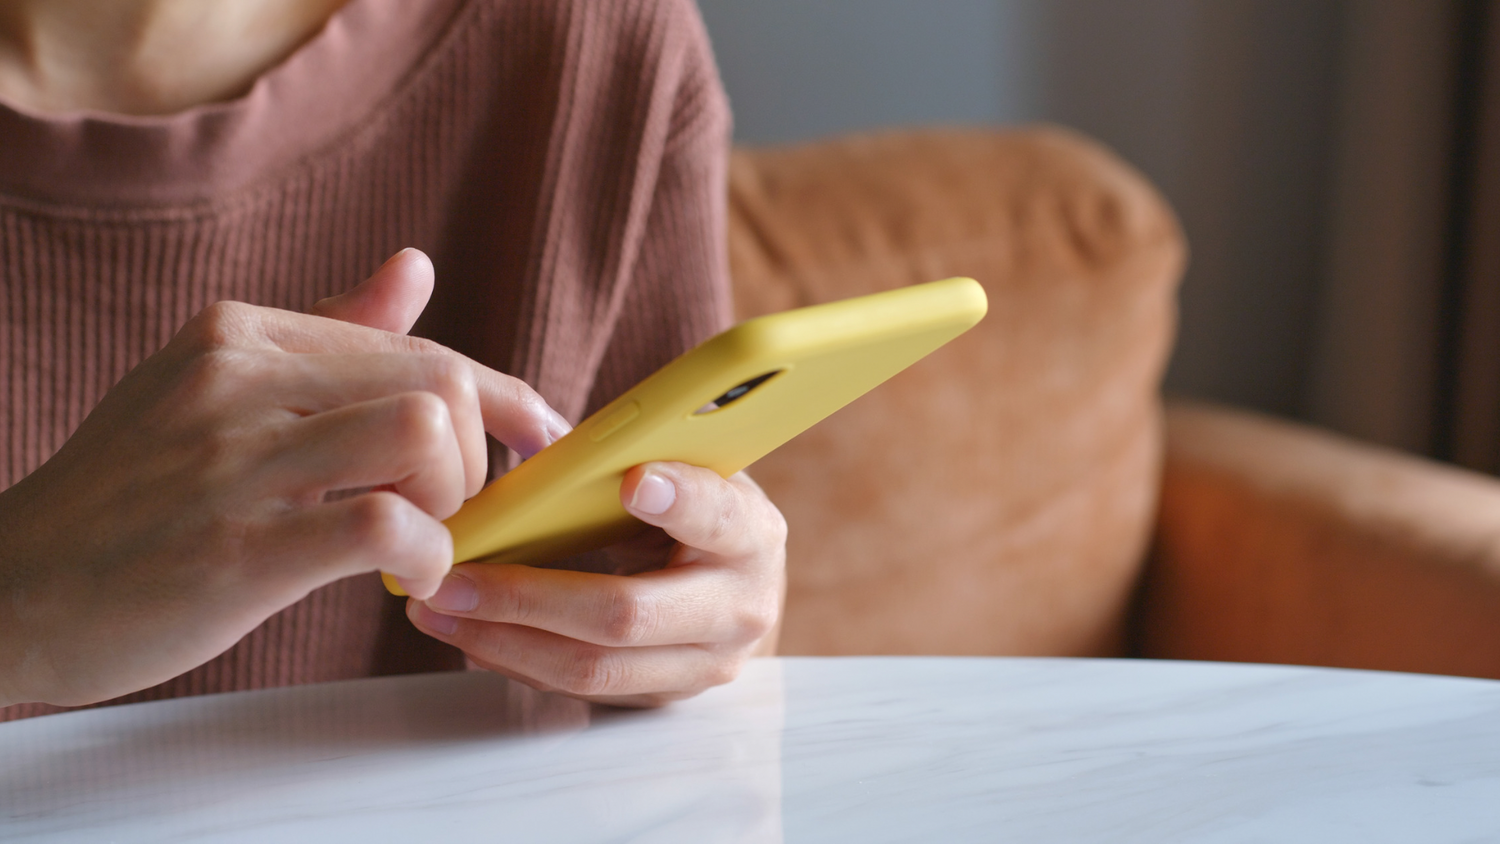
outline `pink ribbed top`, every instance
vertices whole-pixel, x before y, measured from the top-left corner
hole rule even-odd
[[[703,28],[689,0],[351,0],[321,33],[237,100],[163,117],[32,114],[0,103],[0,488],[14,484],[52,455],[106,391],[205,305],[224,298],[298,310],[357,283],[402,246],[417,246],[433,256],[438,288],[416,331],[532,383],[557,409],[575,420],[729,321],[723,214],[730,119]],[[335,583],[279,614],[210,664],[126,699],[136,700],[462,666],[461,655],[417,633],[372,576]],[[0,721],[57,710],[26,703],[0,711]]]

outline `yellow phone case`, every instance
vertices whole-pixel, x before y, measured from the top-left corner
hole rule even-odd
[[[706,467],[727,478],[972,327],[984,316],[988,304],[981,285],[960,277],[749,319],[686,352],[582,422],[575,430],[490,484],[445,522],[453,536],[455,562],[536,563],[600,547],[632,535],[642,526],[620,505],[619,490],[625,471],[647,461],[675,461]],[[405,594],[388,574],[384,583],[395,594]]]

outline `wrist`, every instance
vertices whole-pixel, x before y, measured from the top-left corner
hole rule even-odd
[[[37,697],[29,688],[34,666],[39,659],[38,649],[24,634],[20,611],[24,603],[14,583],[13,571],[8,570],[10,560],[0,558],[0,707],[36,701]]]
[[[25,641],[19,630],[16,615],[17,601],[0,586],[0,707],[36,701],[37,697],[27,690],[31,666],[36,660],[36,649]],[[0,584],[5,580],[0,575]]]
[[[26,583],[29,566],[23,562],[27,556],[22,549],[23,532],[12,529],[23,506],[17,501],[19,484],[0,492],[0,535],[8,539],[0,551],[0,707],[45,700],[42,690],[33,688],[37,667],[42,661],[41,648],[28,633],[24,615],[28,606]]]

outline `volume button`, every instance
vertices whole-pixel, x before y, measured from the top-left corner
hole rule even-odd
[[[595,442],[600,442],[612,435],[639,416],[640,408],[637,402],[631,401],[602,418],[592,425],[589,432],[590,439]]]

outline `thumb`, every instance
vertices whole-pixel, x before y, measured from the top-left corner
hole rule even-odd
[[[408,333],[429,301],[434,285],[434,268],[428,256],[414,248],[407,248],[393,255],[370,277],[346,293],[321,300],[312,306],[311,314],[400,334]]]

